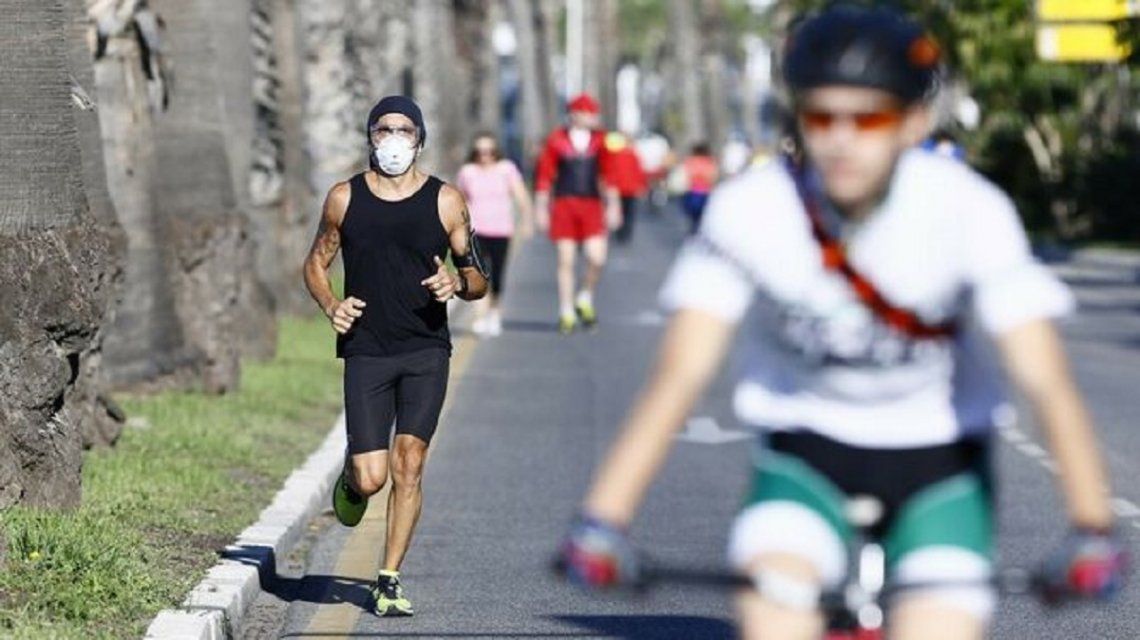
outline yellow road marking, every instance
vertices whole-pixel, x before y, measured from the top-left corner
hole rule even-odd
[[[364,517],[345,542],[338,556],[334,570],[335,576],[368,581],[373,580],[379,570],[387,526],[386,511],[390,481],[382,491],[371,497]],[[354,601],[320,605],[301,635],[307,638],[342,638],[354,631],[358,623],[362,610]],[[470,336],[464,336],[453,341],[454,348],[451,363],[448,388],[439,428],[433,440],[437,441],[454,398],[454,386],[467,369],[478,341]],[[428,453],[429,460],[434,447],[430,447]]]

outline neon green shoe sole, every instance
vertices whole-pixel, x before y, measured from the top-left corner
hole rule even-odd
[[[414,611],[410,602],[405,596],[397,574],[381,572],[371,589],[375,603],[373,613],[381,617],[404,617],[413,615]]]
[[[559,332],[563,335],[569,335],[574,332],[577,324],[576,318],[569,316],[562,316],[559,321]]]
[[[597,316],[596,311],[593,305],[588,303],[579,303],[575,305],[575,309],[584,327],[588,329],[593,328],[597,323]]]
[[[359,494],[349,486],[346,475],[342,473],[335,485],[332,498],[333,511],[340,523],[348,527],[355,527],[361,520],[368,506],[368,499]]]

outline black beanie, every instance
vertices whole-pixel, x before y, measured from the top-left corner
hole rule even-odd
[[[371,139],[371,130],[375,123],[384,115],[394,113],[403,115],[410,119],[419,131],[419,145],[422,147],[426,139],[426,131],[421,110],[411,98],[401,95],[392,95],[383,98],[372,108],[368,116],[365,130],[366,138]]]

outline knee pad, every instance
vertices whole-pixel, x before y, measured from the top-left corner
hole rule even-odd
[[[741,512],[736,519],[730,535],[728,557],[731,566],[744,573],[760,554],[781,553],[802,557],[815,567],[824,589],[837,588],[846,573],[847,551],[839,535],[822,516],[802,505],[789,501],[771,501],[753,505]]]
[[[896,599],[911,597],[935,598],[942,604],[963,611],[983,621],[989,620],[996,605],[996,595],[990,581],[993,575],[992,563],[982,555],[967,549],[947,545],[926,547],[907,553],[898,560],[892,570],[892,584],[905,588],[896,595]],[[907,584],[921,585],[911,589],[905,589]]]

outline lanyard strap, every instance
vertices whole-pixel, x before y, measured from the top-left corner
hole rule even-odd
[[[813,237],[820,246],[823,265],[829,270],[837,272],[842,275],[862,303],[887,325],[912,338],[921,339],[943,338],[953,336],[957,331],[957,325],[953,320],[937,324],[927,324],[913,312],[896,306],[886,299],[873,284],[850,264],[843,246],[829,234],[823,224],[818,202],[809,191],[803,167],[797,166],[790,157],[786,162],[786,167],[792,177],[810,223]]]

